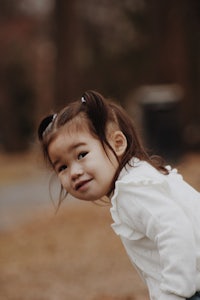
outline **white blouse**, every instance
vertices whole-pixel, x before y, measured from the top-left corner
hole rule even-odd
[[[135,167],[126,166],[121,172],[115,186],[115,190],[111,200],[112,206],[110,210],[114,223],[111,225],[117,235],[119,235],[131,261],[147,284],[151,300],[178,300],[190,297],[198,290],[200,290],[200,194],[182,179],[175,169],[172,170],[168,165],[169,175],[164,175],[158,171],[148,163],[134,158],[131,162]]]

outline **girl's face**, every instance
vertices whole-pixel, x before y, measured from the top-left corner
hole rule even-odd
[[[88,127],[85,126],[79,131],[71,126],[64,125],[60,130],[58,134],[50,144],[48,150],[49,156],[63,188],[70,194],[76,198],[90,201],[97,200],[109,193],[118,165],[118,161],[110,149],[106,148],[107,154],[105,152],[100,141],[90,134]]]

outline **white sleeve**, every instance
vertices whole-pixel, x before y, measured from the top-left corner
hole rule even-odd
[[[163,293],[159,299],[164,300],[171,300],[182,295],[189,295],[195,292],[196,253],[195,246],[195,242],[192,225],[187,216],[171,197],[167,182],[140,184],[123,184],[119,187],[118,202],[119,215],[123,218],[129,227],[137,226],[137,230],[142,233],[155,243],[159,253],[162,272],[161,273],[162,280],[160,286],[161,291]]]

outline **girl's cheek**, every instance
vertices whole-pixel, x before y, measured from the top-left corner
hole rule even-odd
[[[69,185],[69,182],[67,176],[61,175],[60,174],[59,179],[62,185],[65,189],[67,189]]]

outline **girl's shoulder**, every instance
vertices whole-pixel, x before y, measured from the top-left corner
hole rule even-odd
[[[171,185],[171,183],[175,182],[178,184],[182,185],[183,183],[183,179],[182,175],[178,173],[176,169],[171,168],[171,166],[166,166],[166,170],[167,169],[169,173],[167,174],[162,173],[146,161],[139,160],[138,158],[133,158],[122,170],[120,173],[115,185],[115,187],[120,186],[126,185],[137,186],[147,186],[151,187],[160,184],[166,187],[166,185],[172,186]]]
[[[133,158],[122,170],[118,178],[118,181],[123,181],[127,182],[128,181],[135,182],[148,181],[146,180],[157,181],[163,181],[168,175],[163,174],[146,161],[139,160],[138,158]],[[169,175],[172,174],[180,176],[181,175],[177,174],[177,170],[173,169],[169,166],[166,166],[167,170],[169,171]]]

